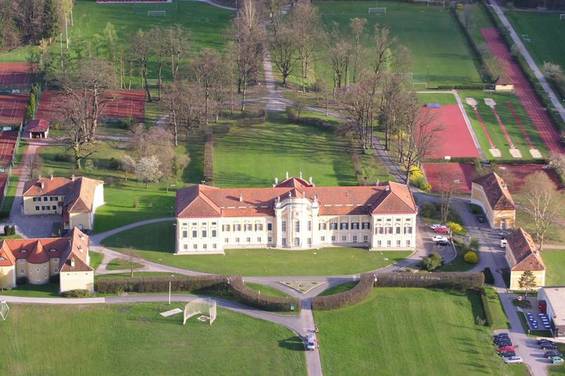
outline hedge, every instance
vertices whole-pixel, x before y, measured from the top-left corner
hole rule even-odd
[[[185,276],[172,278],[154,277],[136,277],[128,279],[117,278],[101,279],[95,281],[95,291],[99,293],[108,293],[112,294],[126,292],[134,292],[138,293],[149,292],[168,292],[170,282],[172,291],[179,291],[192,292],[208,288],[214,288],[225,289],[228,280],[223,276],[207,275],[205,276]]]
[[[368,297],[374,286],[375,275],[372,273],[366,273],[361,275],[359,282],[350,290],[327,296],[316,296],[312,301],[312,308],[316,310],[326,310],[337,309],[346,306],[359,303]]]
[[[204,181],[208,184],[213,184],[214,176],[214,138],[212,130],[208,130],[206,134],[206,138],[204,150],[204,166],[203,175]]]
[[[246,286],[241,276],[229,277],[229,290],[232,295],[242,303],[253,307],[268,311],[300,311],[300,303],[298,299],[290,297],[278,297],[261,294],[257,291]]]
[[[61,296],[68,298],[85,298],[92,297],[93,295],[89,290],[83,289],[74,289],[76,290],[72,290],[66,291],[61,293]]]
[[[449,288],[464,290],[483,287],[484,283],[484,277],[483,273],[477,272],[437,272],[429,273],[394,272],[388,273],[377,274],[377,278],[376,287],[396,287]]]
[[[482,304],[483,309],[486,323],[486,326],[492,326],[493,322],[492,314],[490,308],[488,301],[488,298],[484,289],[482,288],[477,292],[479,292],[480,300]]]

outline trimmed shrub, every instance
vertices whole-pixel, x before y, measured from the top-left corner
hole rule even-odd
[[[426,178],[421,169],[417,167],[413,167],[410,172],[409,177],[410,184],[422,190],[422,191],[429,192],[432,188],[430,184],[427,182]]]
[[[327,296],[316,296],[312,301],[312,308],[316,310],[328,310],[335,309],[354,304],[356,304],[366,299],[374,287],[375,275],[372,273],[366,273],[361,275],[359,282],[350,290]]]
[[[485,280],[485,283],[488,284],[492,285],[495,283],[495,279],[490,268],[488,267],[486,267],[482,272],[484,276]]]
[[[473,264],[477,264],[479,260],[479,256],[476,252],[472,251],[467,251],[464,255],[464,260],[466,263]]]
[[[428,256],[423,258],[422,261],[422,268],[428,271],[433,271],[437,269],[443,265],[443,259],[442,257],[439,253],[435,252]]]
[[[387,273],[377,274],[376,287],[411,287],[434,288],[451,288],[463,290],[474,288],[481,288],[484,284],[484,275],[479,272],[453,272],[415,273]]]
[[[467,232],[467,230],[460,224],[456,222],[447,222],[447,226],[451,231],[454,234],[461,235],[465,235]]]
[[[227,279],[223,276],[207,275],[205,276],[185,276],[181,277],[177,276],[175,278],[151,277],[146,278],[140,277],[128,279],[113,278],[96,280],[95,283],[95,291],[99,293],[108,293],[112,294],[126,292],[136,292],[140,293],[147,292],[167,292],[169,287],[169,282],[171,282],[171,287],[172,291],[187,291],[194,292],[203,289],[213,288],[226,289]]]
[[[492,326],[493,322],[492,314],[491,312],[486,293],[484,289],[480,289],[478,292],[480,297],[480,301],[481,301],[485,319],[485,325],[488,326]]]
[[[240,276],[229,277],[229,292],[242,303],[257,308],[268,311],[299,311],[300,307],[299,300],[291,297],[278,297],[261,294],[257,291],[246,286]]]
[[[16,232],[15,225],[4,225],[4,235],[7,236],[11,235],[15,235]]]
[[[71,290],[61,293],[61,296],[68,298],[83,298],[92,297],[93,295],[89,290],[81,289],[74,289],[76,290]]]

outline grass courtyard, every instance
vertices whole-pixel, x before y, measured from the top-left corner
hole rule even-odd
[[[367,18],[368,22],[366,30],[372,31],[376,23],[387,26],[400,44],[404,45],[411,51],[414,74],[414,81],[427,84],[418,88],[432,87],[443,85],[480,83],[481,79],[471,52],[462,34],[448,9],[437,6],[428,7],[423,5],[399,2],[379,1],[377,5],[373,2],[365,1],[315,1],[315,5],[319,7],[322,20],[328,26],[337,21],[344,33],[349,34],[349,22],[353,17]],[[327,52],[323,51],[317,62],[317,74],[331,81],[331,73],[326,57]],[[387,8],[385,16],[368,15],[368,8],[377,6]],[[368,47],[371,41],[365,41]]]
[[[546,275],[547,280],[546,285],[552,286],[561,285],[565,285],[565,250],[546,250],[541,253],[544,262],[547,268]]]
[[[254,249],[227,250],[225,255],[192,255],[178,256],[173,254],[175,247],[174,227],[172,222],[161,223],[143,226],[117,234],[103,241],[104,245],[120,252],[127,252],[131,250],[135,255],[154,262],[197,271],[231,275],[235,274],[247,276],[318,275],[331,275],[352,274],[376,269],[396,262],[408,256],[412,252],[406,251],[370,252],[365,249],[349,248],[330,248],[306,251],[293,251]]]
[[[322,366],[325,374],[388,375],[528,375],[525,366],[507,366],[500,360],[491,344],[489,327],[475,325],[475,317],[483,315],[479,299],[476,294],[412,288],[375,288],[366,302],[337,310],[315,312],[315,319],[320,332],[319,336]]]
[[[222,187],[268,187],[274,183],[274,178],[284,179],[286,171],[292,176],[298,176],[301,170],[305,178],[312,176],[315,184],[323,186],[338,185],[357,185],[352,162],[349,138],[345,136],[339,136],[331,130],[326,131],[310,126],[292,124],[280,116],[261,124],[247,125],[234,124],[229,127],[223,127],[215,134],[214,167],[215,185]]]
[[[0,328],[0,346],[5,350],[0,365],[0,374],[16,376],[23,375],[141,375],[166,375],[179,374],[208,375],[212,374],[281,375],[306,375],[303,346],[294,334],[285,328],[219,308],[217,318],[212,327],[193,318],[183,328],[181,315],[166,318],[160,317],[159,312],[182,306],[182,304],[135,304],[137,305],[64,306],[12,305],[8,318]],[[62,358],[66,361],[52,361]]]
[[[477,91],[465,91],[460,93],[466,111],[471,121],[474,132],[478,139],[480,145],[487,158],[493,160],[536,160],[529,151],[530,144],[537,148],[543,157],[547,157],[547,150],[545,145],[517,97],[513,94],[509,93],[500,93]],[[509,137],[513,144],[521,152],[521,158],[515,158],[509,153],[510,145],[499,123],[493,110],[485,104],[484,98],[492,98],[496,103],[495,109],[506,129]],[[473,98],[478,102],[477,110],[484,123],[493,143],[501,153],[501,157],[497,158],[492,155],[488,150],[491,148],[487,134],[483,129],[478,116],[476,115],[471,106],[466,103],[466,98]]]

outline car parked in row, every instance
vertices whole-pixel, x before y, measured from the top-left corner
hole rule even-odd
[[[517,356],[511,356],[513,357],[508,357],[503,359],[506,364],[515,364],[522,363],[523,361],[521,357]]]
[[[448,237],[440,235],[436,235],[432,237],[432,241],[437,244],[440,245],[447,245],[449,244],[449,240]]]

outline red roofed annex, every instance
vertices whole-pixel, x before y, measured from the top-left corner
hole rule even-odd
[[[177,253],[222,253],[224,249],[237,248],[266,248],[305,249],[337,245],[359,246],[382,250],[391,249],[415,249],[415,240],[417,207],[411,192],[406,185],[392,182],[383,185],[339,187],[317,187],[310,181],[293,177],[266,188],[220,188],[203,185],[195,185],[178,191],[176,201],[177,233]]]
[[[90,261],[89,250],[89,237],[75,227],[68,237],[25,239],[5,239],[0,244],[0,288],[15,288],[17,279],[24,279],[31,284],[39,285],[48,283],[52,276],[59,275],[60,292],[79,289],[93,291],[94,283],[94,271],[89,265]]]

